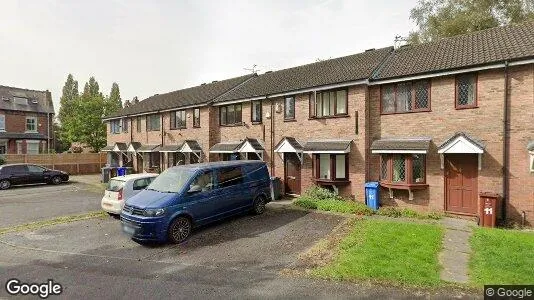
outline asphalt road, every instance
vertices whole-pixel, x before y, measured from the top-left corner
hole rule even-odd
[[[4,284],[12,277],[28,283],[42,283],[50,279],[62,285],[64,290],[60,298],[106,299],[179,298],[320,298],[324,299],[345,298],[378,299],[385,298],[406,299],[455,296],[463,295],[430,294],[425,292],[376,285],[329,281],[283,276],[281,270],[296,265],[298,256],[330,233],[345,218],[337,215],[308,212],[270,203],[265,214],[259,216],[243,215],[196,230],[186,243],[179,245],[162,245],[142,246],[132,241],[121,232],[120,221],[114,218],[94,219],[46,227],[41,229],[0,235],[0,299],[9,297]],[[100,194],[88,185],[75,183],[70,185],[29,187],[3,191],[0,197],[0,209],[4,217],[1,224],[16,224],[68,214],[92,211],[99,208]]]
[[[50,219],[56,217],[99,210],[100,208],[100,200],[103,194],[92,186],[82,183],[70,182],[59,185],[43,185],[23,186],[13,187],[7,190],[0,190],[0,212],[2,212],[2,218],[0,218],[0,227],[4,227],[31,222]]]

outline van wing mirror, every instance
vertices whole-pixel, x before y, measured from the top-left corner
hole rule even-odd
[[[197,185],[193,185],[193,187],[192,185],[188,191],[188,193],[192,194],[193,193],[199,192],[203,189],[201,187]]]

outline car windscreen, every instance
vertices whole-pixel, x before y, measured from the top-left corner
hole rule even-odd
[[[117,192],[121,189],[122,189],[125,183],[124,181],[113,179],[111,179],[108,184],[107,188],[105,189],[108,191]]]
[[[147,188],[149,190],[153,190],[163,192],[168,192],[177,193],[181,191],[194,174],[194,171],[186,168],[178,167],[168,169],[163,172],[157,177],[154,180]]]

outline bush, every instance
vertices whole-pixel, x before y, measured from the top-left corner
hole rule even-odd
[[[429,213],[425,216],[429,219],[431,219],[438,220],[443,218],[444,214],[440,212],[436,212],[434,211]]]
[[[317,209],[317,205],[316,202],[308,198],[303,197],[301,196],[293,203],[296,205],[304,208],[311,209]]]
[[[312,187],[305,191],[304,196],[310,198],[314,200],[338,200],[342,198],[334,192],[324,188],[322,188],[318,186],[312,186]]]
[[[308,209],[316,209],[324,211],[329,211],[343,213],[354,213],[360,215],[372,215],[374,212],[368,207],[365,204],[341,197],[335,193],[326,189],[316,186],[309,189],[293,203],[296,205]]]
[[[411,218],[416,218],[420,219],[425,218],[425,215],[424,215],[420,213],[410,209],[405,208],[401,210],[400,213],[402,217]]]
[[[6,161],[4,157],[0,155],[0,165],[2,165],[6,163]]]

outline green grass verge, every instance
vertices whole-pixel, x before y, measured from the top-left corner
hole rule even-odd
[[[29,223],[8,227],[0,228],[0,235],[8,233],[39,229],[45,227],[61,224],[90,219],[97,218],[101,218],[107,216],[107,213],[100,211],[97,211],[84,214],[72,215],[59,217],[47,220]]]
[[[305,197],[299,197],[294,203],[295,205],[309,209],[316,209],[324,211],[329,211],[343,213],[352,213],[360,215],[372,215],[373,211],[368,207],[365,204],[349,200],[329,199],[322,200],[312,199]]]
[[[530,232],[523,232],[515,230],[480,228],[475,228],[473,235],[470,240],[472,253],[469,265],[471,283],[477,286],[481,286],[485,284],[532,284],[534,281],[534,233]]]
[[[437,225],[427,224],[404,223],[392,221],[364,219],[356,222],[353,231],[340,243],[338,256],[329,265],[312,270],[312,274],[322,278],[345,280],[358,279],[367,279],[412,286],[431,287],[440,285],[440,268],[438,260],[438,256],[442,243],[443,229]]]

